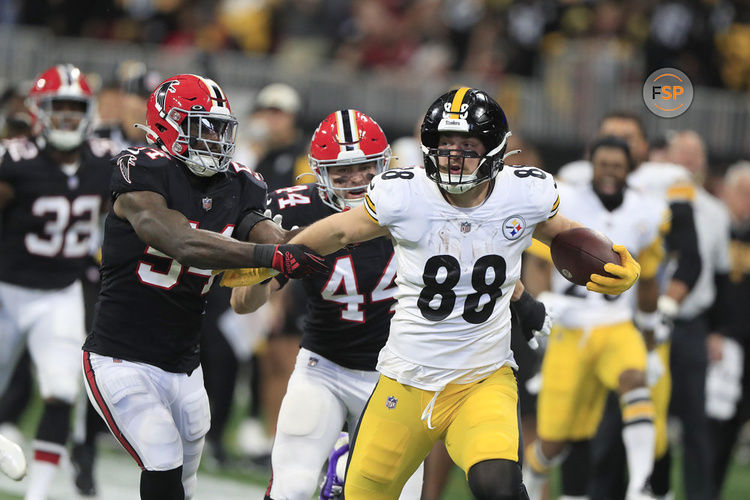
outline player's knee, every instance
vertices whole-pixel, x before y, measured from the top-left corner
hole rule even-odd
[[[204,437],[210,428],[211,421],[209,400],[205,390],[201,390],[185,398],[182,405],[181,415],[180,430],[183,438],[187,441],[195,441]]]
[[[183,449],[178,431],[173,422],[167,415],[158,413],[145,416],[137,421],[133,422],[136,438],[136,442],[144,455],[145,462],[150,470],[159,471],[167,471],[183,465]]]
[[[479,500],[523,500],[527,498],[522,482],[521,468],[518,462],[502,459],[495,459],[479,462],[470,468],[468,474],[468,481],[472,494]]]
[[[618,382],[618,386],[619,394],[622,395],[634,389],[646,387],[645,371],[630,369],[632,370],[627,370],[620,374]]]
[[[172,469],[159,471],[149,470],[142,471],[140,482],[140,495],[142,500],[185,500],[185,494],[182,482],[182,467],[180,466]]]

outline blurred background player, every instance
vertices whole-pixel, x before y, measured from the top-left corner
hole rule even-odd
[[[84,306],[80,277],[98,241],[100,216],[108,207],[108,185],[112,170],[108,160],[115,152],[111,141],[86,137],[93,115],[93,94],[82,72],[72,65],[58,65],[47,70],[35,80],[29,93],[27,103],[34,120],[35,139],[18,138],[4,143],[4,153],[0,169],[0,204],[3,222],[0,243],[0,301],[3,305],[2,311],[3,361],[0,365],[0,390],[4,390],[20,354],[27,345],[35,367],[44,408],[34,444],[34,460],[30,467],[29,484],[26,497],[30,499],[45,498],[66,445],[70,426],[70,410],[80,388],[79,348],[84,336]]]
[[[668,221],[666,204],[626,187],[626,177],[634,165],[627,144],[616,137],[602,137],[590,147],[593,176],[591,182],[574,187],[560,184],[560,209],[563,214],[624,243],[638,258],[642,270],[637,289],[615,296],[596,294],[571,283],[556,273],[552,275],[552,293],[540,297],[555,314],[556,322],[544,355],[537,418],[539,439],[528,447],[526,454],[529,474],[525,478],[531,500],[542,499],[542,488],[552,467],[562,462],[569,447],[588,448],[588,441],[594,436],[603,412],[608,390],[618,391],[624,423],[621,436],[625,445],[630,480],[625,499],[641,499],[653,466],[655,434],[654,427],[655,410],[646,382],[647,345],[632,321],[634,307],[650,312],[655,311],[659,285],[656,276],[663,254],[662,235]],[[563,475],[562,494],[568,496],[586,496],[588,486],[587,465],[581,464],[575,478]]]
[[[642,330],[652,330],[662,324],[671,322],[679,309],[679,305],[697,282],[701,272],[701,259],[692,200],[691,175],[684,167],[670,163],[660,163],[651,160],[645,125],[638,115],[627,111],[613,110],[604,115],[599,122],[598,135],[619,137],[628,144],[635,168],[628,176],[628,185],[668,203],[671,215],[669,230],[665,237],[665,244],[672,266],[670,276],[665,278],[657,305],[658,315],[636,316],[636,326]],[[625,493],[624,471],[625,467],[625,450],[621,439],[622,429],[620,404],[615,394],[607,398],[604,415],[596,436],[591,445],[592,475],[591,494],[620,497]],[[670,458],[668,452],[665,422],[671,388],[670,371],[666,371],[651,389],[657,415],[656,459],[651,484],[653,492],[662,496],[669,491]],[[579,161],[560,169],[559,178],[566,183],[577,185],[589,183],[592,176],[591,162]],[[563,464],[563,472],[582,470],[578,462],[588,460],[587,451],[574,447]],[[655,347],[665,365],[669,364],[669,342]]]
[[[142,499],[180,499],[193,497],[204,439],[210,425],[210,410],[199,359],[200,326],[205,309],[205,298],[214,279],[211,269],[250,267],[272,267],[287,276],[302,277],[323,269],[319,259],[295,245],[249,245],[250,232],[276,226],[262,215],[266,192],[261,176],[232,161],[237,125],[227,98],[216,81],[187,73],[163,81],[148,100],[146,134],[152,148],[129,148],[112,160],[117,167],[110,182],[113,205],[106,221],[102,255],[102,286],[92,329],[83,346],[83,365],[88,397],[113,434],[141,468],[140,493]]]
[[[747,306],[750,302],[750,162],[742,161],[731,165],[726,173],[722,196],[731,216],[731,224],[729,289],[727,294],[732,303],[733,320],[724,335],[710,334],[708,341],[708,353],[709,361],[720,366],[717,384],[707,383],[707,391],[712,389],[719,392],[720,401],[726,409],[720,416],[715,411],[711,417],[712,432],[711,437],[714,448],[713,481],[713,498],[725,498],[722,492],[733,453],[742,427],[750,418],[750,310]]]
[[[321,470],[342,429],[354,434],[361,413],[379,377],[375,368],[378,353],[387,339],[394,300],[396,265],[391,242],[385,238],[378,238],[362,244],[343,249],[326,257],[330,273],[302,282],[309,304],[299,351],[279,413],[272,453],[272,477],[267,499],[309,499],[316,489]],[[311,138],[309,162],[318,182],[279,189],[270,194],[268,206],[274,214],[280,214],[285,227],[306,226],[329,215],[362,205],[368,184],[374,176],[386,170],[391,157],[390,147],[381,129],[373,119],[357,110],[346,109],[330,114],[319,126]],[[255,309],[271,290],[277,287],[274,280],[269,284],[234,290],[232,303],[237,312],[248,312]],[[405,499],[419,499],[421,491],[422,472],[420,467],[400,495]]]

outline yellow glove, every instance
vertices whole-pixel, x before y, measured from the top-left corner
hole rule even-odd
[[[220,283],[221,286],[228,287],[237,287],[254,285],[275,276],[280,272],[270,268],[242,268],[240,269],[214,270],[213,275],[223,273]]]
[[[633,258],[624,246],[615,244],[614,243],[613,248],[620,256],[621,260],[621,265],[610,263],[605,264],[604,269],[606,272],[616,276],[616,278],[608,277],[596,274],[592,274],[589,281],[586,286],[588,290],[604,294],[613,295],[618,295],[629,289],[638,279],[640,275],[641,268],[637,261]]]

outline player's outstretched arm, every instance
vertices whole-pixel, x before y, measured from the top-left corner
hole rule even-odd
[[[367,213],[365,207],[361,205],[350,210],[332,215],[312,224],[290,240],[291,243],[304,245],[323,255],[327,255],[340,249],[348,244],[357,243],[373,239],[380,236],[385,236],[389,234],[388,228],[378,225]]]
[[[316,272],[322,272],[326,270],[321,258],[302,246],[244,243],[211,231],[193,229],[184,215],[177,211],[168,208],[165,198],[158,193],[147,191],[136,191],[120,194],[114,204],[114,211],[117,216],[128,221],[143,242],[174,258],[183,265],[193,266],[203,269],[223,269],[249,267],[266,267],[276,269],[288,277],[301,278]]]

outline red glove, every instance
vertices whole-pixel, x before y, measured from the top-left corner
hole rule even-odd
[[[313,274],[321,274],[327,271],[328,267],[322,257],[304,245],[286,244],[281,244],[277,245],[256,245],[255,256],[258,265],[265,267],[269,267],[279,271],[283,275],[289,278],[301,279],[309,277]]]

